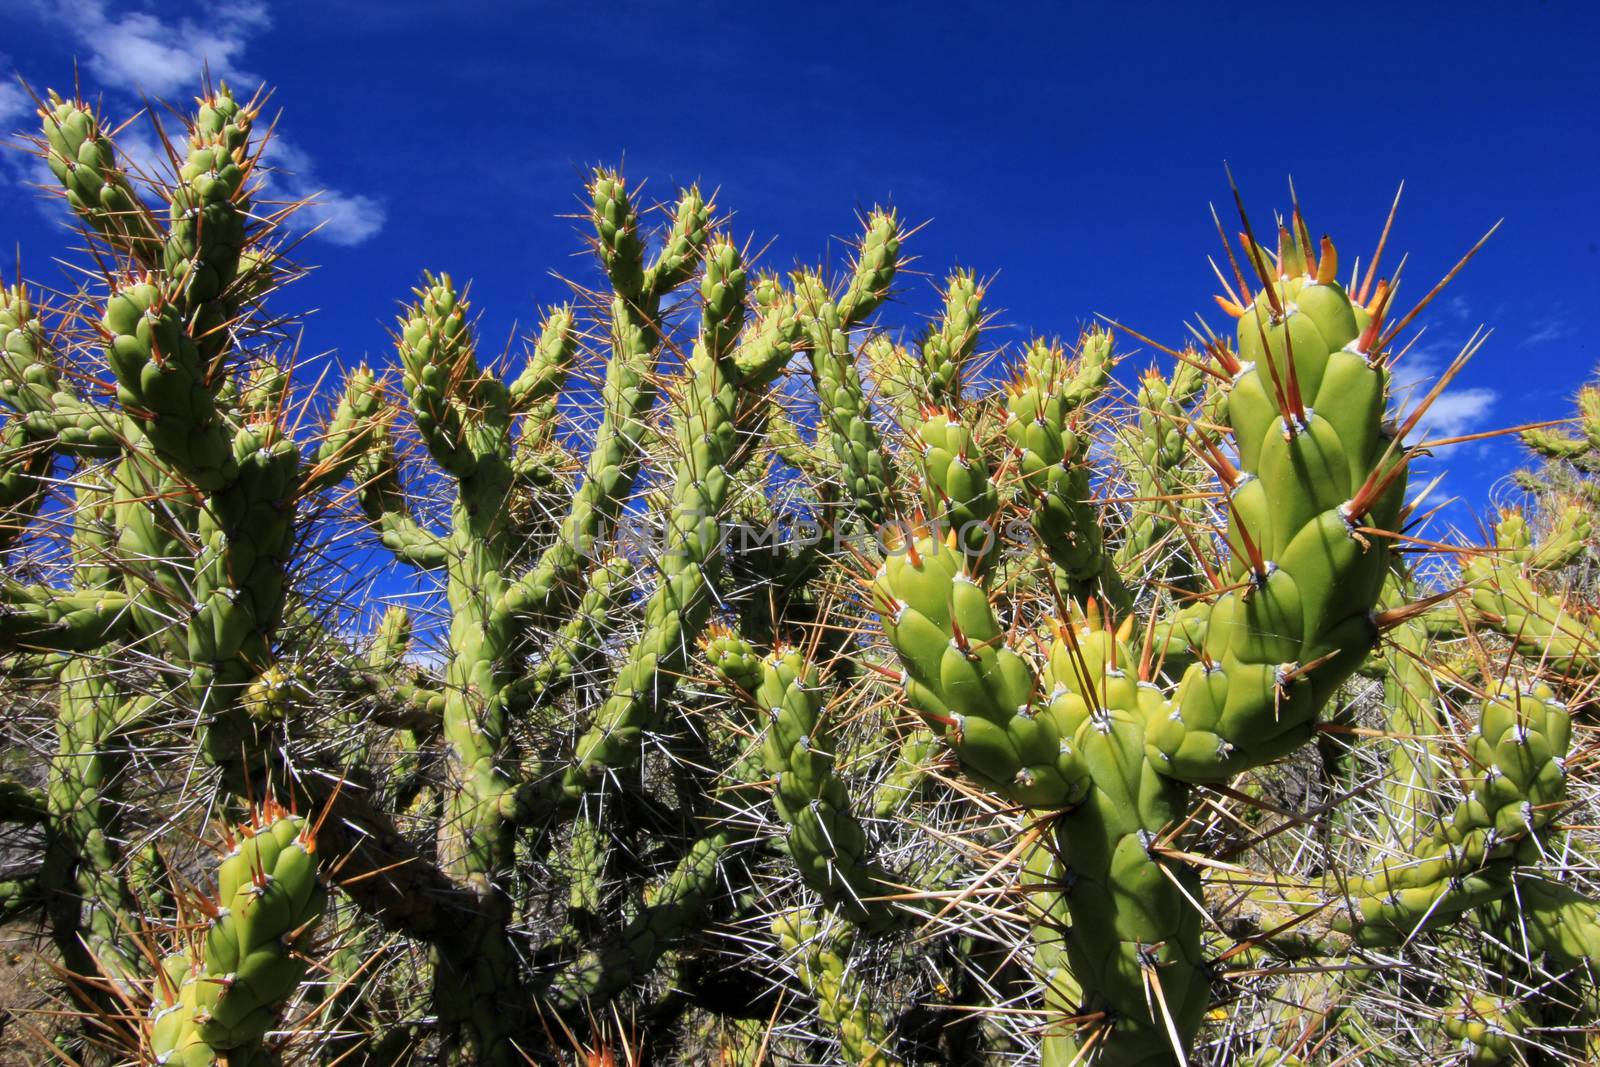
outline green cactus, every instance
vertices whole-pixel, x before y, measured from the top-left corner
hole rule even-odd
[[[1133,512],[1123,540],[1114,557],[1119,572],[1150,571],[1154,555],[1160,554],[1170,561],[1154,573],[1181,578],[1192,575],[1197,565],[1189,559],[1177,525],[1191,509],[1186,506],[1198,464],[1189,447],[1186,409],[1206,384],[1202,356],[1192,348],[1179,360],[1168,378],[1152,367],[1141,378],[1137,396],[1137,421],[1116,444],[1124,466],[1132,474]]]
[[[1229,341],[1209,333],[1120,402],[1110,332],[1006,350],[989,330],[989,284],[969,269],[947,273],[929,327],[906,335],[885,303],[905,264],[899,216],[872,211],[846,277],[755,269],[697,189],[681,192],[655,233],[619,174],[595,170],[585,190],[599,285],[548,311],[513,368],[480,357],[465,286],[427,273],[396,324],[393,372],[356,367],[335,391],[308,385],[286,352],[278,283],[294,277],[282,224],[257,193],[264,98],[204,92],[160,175],[129,175],[108,120],[78,101],[48,98],[39,146],[102,271],[68,293],[0,286],[0,681],[9,711],[0,727],[0,917],[41,923],[43,953],[70,995],[47,1019],[60,1062],[486,1064],[645,1054],[664,1063],[786,1061],[1122,1064],[1593,1060],[1600,924],[1584,714],[1594,691],[1591,387],[1580,394],[1576,433],[1527,432],[1545,463],[1485,546],[1467,546],[1404,503],[1417,415],[1390,411],[1390,366],[1402,351],[1378,268],[1342,287],[1333,250],[1291,212],[1272,254],[1246,232],[1221,304],[1238,322]],[[204,819],[244,825],[209,894],[190,891]],[[583,437],[585,382],[605,363],[596,428]],[[788,535],[752,545],[724,539],[728,519]],[[1441,543],[1461,560],[1457,573],[1414,558]],[[783,376],[802,351],[809,381]]]
[[[326,893],[318,877],[315,840],[303,819],[284,812],[269,800],[237,834],[218,870],[216,898],[200,897],[195,903],[204,916],[204,931],[161,962],[146,1035],[146,1049],[156,1062],[196,1065],[269,1062],[259,1042],[275,1024],[279,1005],[297,990],[308,966],[294,951],[314,927],[326,903]]]
[[[1077,412],[1104,390],[1112,358],[1110,334],[1096,331],[1083,335],[1074,363],[1058,345],[1035,340],[1027,353],[1024,369],[1011,385],[1006,400],[1006,435],[1018,457],[1019,485],[1034,533],[1061,577],[1062,592],[1078,599],[1103,590],[1121,610],[1128,600],[1120,580],[1109,570],[1099,523],[1093,504],[1084,438],[1078,433]]]
[[[853,813],[847,789],[834,772],[838,743],[825,719],[825,691],[818,671],[798,650],[778,649],[759,659],[749,644],[728,630],[714,630],[706,644],[707,659],[724,683],[745,695],[768,717],[761,747],[775,807],[788,828],[787,847],[804,880],[850,921],[867,929],[883,929],[893,918],[885,904],[874,898],[890,890],[868,859],[866,832]]]
[[[817,1003],[818,1014],[837,1034],[842,1061],[862,1067],[897,1067],[902,1061],[892,1054],[891,1036],[880,1013],[871,1006],[870,995],[849,968],[849,951],[854,935],[851,926],[839,925],[824,929],[815,921],[802,915],[781,915],[773,920],[773,930],[787,959]]]
[[[1539,838],[1566,794],[1565,762],[1571,733],[1570,713],[1545,685],[1537,685],[1524,693],[1511,682],[1484,697],[1480,723],[1471,740],[1468,755],[1475,772],[1468,780],[1471,791],[1431,840],[1397,862],[1384,862],[1378,871],[1349,885],[1353,903],[1351,922],[1357,938],[1375,943],[1414,933],[1418,928],[1453,921],[1464,911],[1506,894],[1510,861],[1538,854]]]
[[[660,321],[662,299],[692,278],[708,239],[713,208],[693,186],[680,196],[672,228],[658,257],[646,267],[638,229],[638,218],[619,174],[599,169],[589,184],[598,251],[615,292],[610,305],[612,349],[602,393],[605,417],[595,433],[584,475],[554,542],[543,553],[536,566],[511,587],[505,609],[539,619],[557,615],[570,586],[618,516],[638,472],[646,418],[655,399],[653,371],[661,340]]]
[[[875,211],[869,218],[851,277],[844,292],[836,299],[821,276],[809,271],[796,272],[792,279],[798,309],[803,319],[814,383],[834,459],[843,469],[852,505],[861,522],[877,528],[891,515],[890,487],[882,440],[873,420],[851,346],[850,333],[885,300],[899,264],[900,224],[893,212]]]
[[[1588,513],[1574,504],[1564,510],[1555,529],[1534,550],[1527,524],[1519,513],[1505,513],[1495,528],[1495,544],[1465,560],[1461,569],[1461,579],[1471,590],[1471,604],[1478,620],[1511,638],[1521,655],[1558,675],[1577,676],[1593,672],[1600,654],[1600,635],[1592,612],[1577,598],[1550,592],[1549,574],[1582,550],[1589,535]]]

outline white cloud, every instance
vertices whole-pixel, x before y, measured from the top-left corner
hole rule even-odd
[[[241,64],[252,37],[272,26],[266,0],[226,0],[208,5],[204,23],[186,17],[162,18],[146,12],[123,13],[106,0],[32,0],[38,15],[69,33],[86,52],[87,88],[128,97],[170,98],[180,103],[199,90],[205,71],[215,81],[226,80],[242,95],[252,94],[260,79]],[[306,152],[277,136],[267,148],[269,197],[286,201],[311,200],[293,219],[297,227],[316,230],[315,236],[341,246],[355,246],[377,234],[387,219],[383,202],[371,196],[327,187],[320,180],[314,160]],[[139,172],[148,177],[171,177],[171,168],[163,147],[147,124],[137,122],[118,135],[118,147]],[[30,109],[26,94],[16,87],[0,84],[0,126]]]
[[[1498,390],[1483,387],[1463,388],[1450,386],[1436,398],[1407,438],[1412,443],[1462,436],[1490,429],[1490,417],[1499,398]],[[1446,365],[1445,361],[1428,353],[1414,352],[1401,361],[1396,371],[1396,392],[1402,400],[1402,416],[1407,416],[1427,395]]]
[[[4,128],[3,132],[9,132],[10,128],[30,118],[33,112],[32,101],[20,86],[11,82],[0,82],[0,127]]]
[[[1526,347],[1551,342],[1568,336],[1575,332],[1571,324],[1562,319],[1551,317],[1542,319],[1535,323],[1534,328],[1521,342],[1522,347]]]
[[[314,163],[306,152],[280,136],[275,136],[267,145],[265,161],[272,170],[268,180],[269,195],[277,199],[292,200],[312,199],[296,214],[296,221],[307,229],[318,225],[316,235],[334,244],[347,247],[361,244],[381,230],[386,220],[386,209],[382,202],[370,196],[343,192],[325,187],[318,181]]]
[[[1498,391],[1487,388],[1445,390],[1430,406],[1409,439],[1420,441],[1450,438],[1478,432],[1483,429],[1498,398]]]
[[[252,89],[259,79],[239,65],[251,35],[270,26],[270,19],[263,3],[242,1],[206,5],[207,19],[202,23],[183,16],[171,24],[144,12],[120,13],[104,0],[63,0],[43,9],[53,20],[70,29],[89,52],[86,65],[95,82],[103,89],[165,97],[195,91],[207,66],[212,75]]]

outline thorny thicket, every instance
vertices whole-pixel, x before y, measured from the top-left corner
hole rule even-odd
[[[1389,224],[1364,270],[1308,231],[1297,204],[1262,244],[1247,219],[1216,272],[1229,330],[1204,325],[1124,390],[1111,331],[996,349],[986,280],[957,269],[921,332],[886,328],[878,309],[906,284],[900,218],[873,210],[844,271],[758,272],[718,209],[694,187],[649,214],[613,170],[592,173],[583,211],[598,268],[510,359],[485,359],[462,286],[427,273],[393,329],[394,364],[348,371],[338,392],[298,365],[287,205],[263,195],[261,103],[217,88],[169,138],[170,174],[131,174],[104,117],[78,99],[42,100],[38,142],[85,242],[65,289],[17,281],[0,292],[0,650],[5,665],[0,904],[29,982],[8,1007],[7,1042],[28,1062],[152,1064],[609,1062],[1082,1063],[1591,1062],[1597,915],[1588,713],[1596,670],[1592,547],[1597,396],[1585,389],[1575,425],[1524,432],[1543,462],[1480,538],[1441,528],[1411,470],[1417,421],[1481,337],[1425,397],[1389,388],[1412,319],[1379,271]],[[752,545],[720,534],[799,517],[822,536]],[[409,570],[426,595],[374,597]]]

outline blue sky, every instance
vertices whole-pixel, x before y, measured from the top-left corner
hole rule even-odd
[[[1468,432],[1568,414],[1570,394],[1599,361],[1592,339],[1600,328],[1600,212],[1595,205],[1598,16],[1592,4],[1454,5],[1452,12],[1343,4],[1314,19],[1301,9],[1152,5],[1114,16],[1108,5],[739,4],[501,5],[473,2],[308,3],[270,0],[201,5],[73,0],[15,0],[0,7],[0,66],[39,88],[69,86],[74,62],[117,119],[138,109],[140,96],[190,97],[203,59],[234,82],[276,86],[283,193],[324,189],[323,232],[304,244],[301,258],[320,267],[293,298],[320,311],[307,324],[305,349],[389,361],[383,327],[423,266],[470,278],[489,348],[565,292],[551,271],[589,279],[572,213],[587,165],[620,160],[659,197],[691,179],[719,188],[739,234],[773,240],[766,261],[778,267],[822,255],[827,237],[852,232],[856,210],[887,201],[926,226],[910,245],[929,277],[909,279],[898,315],[909,321],[932,307],[931,284],[955,263],[1000,276],[991,293],[1013,333],[1067,333],[1098,312],[1171,342],[1197,311],[1220,325],[1207,256],[1218,249],[1206,204],[1227,205],[1223,160],[1230,161],[1260,225],[1285,203],[1291,174],[1314,230],[1331,233],[1345,258],[1368,254],[1398,181],[1407,187],[1391,249],[1411,253],[1401,304],[1408,306],[1498,217],[1506,225],[1432,312],[1411,373],[1439,369],[1479,323],[1496,333],[1440,407],[1440,432]],[[58,214],[25,184],[37,173],[16,158],[0,169],[0,215],[35,277],[60,280],[48,258],[66,246]],[[1452,489],[1476,498],[1519,458],[1513,445],[1453,449]],[[26,97],[0,87],[0,127],[31,126]]]

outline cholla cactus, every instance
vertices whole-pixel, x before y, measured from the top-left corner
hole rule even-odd
[[[201,895],[191,903],[203,916],[204,931],[160,963],[145,1042],[155,1063],[191,1066],[264,1060],[259,1042],[276,1021],[277,1007],[298,989],[308,965],[300,950],[313,932],[325,906],[326,892],[318,878],[314,833],[301,818],[286,813],[270,800],[237,828],[217,873],[216,897]]]
[[[1305,1063],[1593,1058],[1597,912],[1584,712],[1599,668],[1583,574],[1592,532],[1576,484],[1587,478],[1577,437],[1533,435],[1568,480],[1497,524],[1492,546],[1459,545],[1460,574],[1401,557],[1434,544],[1404,500],[1419,408],[1391,408],[1389,370],[1404,348],[1376,262],[1346,288],[1331,241],[1314,242],[1296,209],[1270,252],[1246,228],[1221,304],[1237,322],[1228,340],[1206,330],[1121,401],[1112,331],[993,348],[987,281],[954,270],[921,331],[901,332],[892,304],[909,230],[895,211],[870,211],[845,273],[756,271],[709,200],[689,187],[655,217],[616,171],[596,169],[586,187],[597,286],[548,311],[510,373],[479,353],[467,285],[426,273],[399,315],[392,369],[352,369],[337,394],[310,391],[279,352],[278,284],[293,277],[260,185],[260,107],[219,88],[199,101],[168,180],[128,173],[105,120],[80,102],[49,98],[39,144],[105,273],[66,297],[18,282],[0,291],[0,651],[10,703],[0,784],[5,918],[40,917],[82,1023],[51,1014],[62,1063],[552,1063],[616,1050],[598,1019],[629,1013],[660,1062]],[[424,594],[369,614],[373,549],[385,550]],[[211,816],[237,828],[213,880],[193,847]]]

